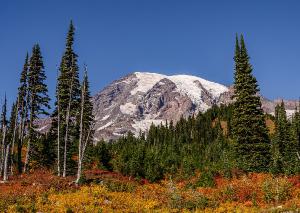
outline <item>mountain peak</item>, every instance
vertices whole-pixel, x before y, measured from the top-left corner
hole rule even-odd
[[[135,72],[134,74],[138,79],[138,83],[137,87],[132,90],[131,94],[134,94],[139,91],[144,92],[149,91],[156,83],[165,78],[170,80],[175,83],[178,90],[188,95],[193,101],[198,102],[200,101],[200,96],[202,89],[199,83],[207,90],[211,93],[216,97],[220,96],[223,93],[228,91],[228,88],[226,86],[213,82],[204,79],[196,76],[182,74],[176,75],[165,75],[156,73],[144,72]]]
[[[192,114],[209,109],[212,105],[218,103],[221,95],[229,91],[229,88],[223,85],[200,78],[196,76],[182,74],[178,75],[166,75],[157,73],[145,72],[135,72],[119,80],[114,82],[104,89],[94,97],[94,110],[96,118],[96,138],[112,139],[131,131],[136,134],[142,131],[146,131],[152,123],[159,124],[168,120],[172,120],[176,122],[182,116],[186,117]]]

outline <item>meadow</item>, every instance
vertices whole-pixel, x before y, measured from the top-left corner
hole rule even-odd
[[[212,181],[201,178],[201,174],[198,171],[195,176],[185,179],[178,178],[176,179],[166,178],[158,183],[150,183],[142,178],[138,180],[131,177],[127,177],[115,172],[93,169],[85,172],[85,179],[80,186],[76,185],[73,181],[75,177],[62,178],[54,175],[49,171],[45,170],[40,170],[33,173],[15,177],[14,179],[7,183],[0,185],[0,212],[7,212],[125,212],[288,212],[298,212],[300,207],[300,176],[293,176],[289,177],[281,176],[273,176],[269,174],[259,173],[254,173],[244,174],[236,172],[235,176],[229,179],[221,176],[213,177]],[[203,186],[206,180],[208,186]]]

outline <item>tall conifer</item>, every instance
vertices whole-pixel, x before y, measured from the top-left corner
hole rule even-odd
[[[24,142],[25,132],[26,123],[28,119],[28,101],[29,103],[28,96],[28,78],[29,58],[28,54],[27,52],[24,64],[20,77],[20,85],[18,89],[18,103],[19,121],[20,119],[18,131],[17,150],[17,156],[18,172],[21,173],[22,171],[22,147]]]
[[[4,175],[3,174],[5,160],[6,142],[8,121],[7,118],[7,99],[5,94],[4,104],[2,106],[2,110],[0,122],[1,132],[1,142],[0,165],[0,176]]]
[[[68,162],[71,158],[70,148],[78,136],[78,123],[80,122],[75,122],[78,118],[80,106],[80,92],[79,69],[77,63],[77,55],[73,49],[74,37],[75,29],[73,24],[71,20],[67,36],[65,50],[61,62],[59,70],[60,71],[56,90],[56,98],[57,100],[55,104],[56,106],[53,117],[53,126],[57,127],[53,129],[54,134],[58,136],[58,128],[60,133],[59,136],[63,138],[57,138],[57,141],[64,141],[64,143],[59,143],[57,154],[60,155],[60,150],[63,150],[63,162],[57,162],[58,170],[60,170],[60,165],[63,164],[63,176],[67,176],[66,175],[68,168]],[[57,113],[59,113],[59,129],[58,127],[58,119]],[[59,160],[61,159],[59,155]]]
[[[39,45],[35,44],[32,50],[32,54],[30,59],[30,63],[28,75],[28,87],[29,105],[28,103],[30,113],[28,129],[28,138],[27,149],[24,167],[24,172],[27,171],[31,153],[32,149],[32,145],[35,146],[34,141],[36,134],[34,123],[35,120],[39,118],[40,115],[48,115],[46,109],[50,109],[49,103],[50,99],[47,93],[48,93],[47,85],[43,82],[47,79],[46,78],[43,61]]]
[[[15,151],[14,153],[15,147],[15,142],[17,135],[18,116],[18,105],[19,103],[17,99],[16,103],[13,103],[11,111],[10,121],[9,122],[9,129],[8,133],[9,137],[9,143],[11,143],[11,147],[10,160],[10,169],[11,176],[13,173],[13,169],[15,161]]]
[[[298,148],[297,143],[297,139],[293,133],[293,127],[291,123],[287,118],[284,102],[282,101],[280,105],[278,104],[275,109],[275,134],[272,145],[272,153],[273,159],[272,157],[273,162],[272,171],[274,173],[284,173],[289,175],[294,173],[299,172],[299,166],[300,164],[297,155]],[[293,115],[297,117],[297,114]]]
[[[256,79],[252,73],[252,67],[250,63],[248,54],[243,37],[242,35],[239,43],[237,38],[235,54],[235,72],[234,81],[235,101],[232,125],[234,138],[237,144],[236,147],[237,160],[240,168],[246,171],[267,171],[270,161],[270,143],[267,129],[264,118],[264,114],[261,105],[260,97],[258,95],[259,90]]]

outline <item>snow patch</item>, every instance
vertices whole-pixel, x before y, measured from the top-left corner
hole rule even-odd
[[[136,130],[135,132],[135,136],[138,136],[140,131],[144,132],[148,131],[152,123],[156,126],[159,125],[164,122],[164,120],[158,119],[144,119],[146,120],[134,121],[134,124],[133,122],[132,127]]]
[[[113,135],[118,136],[124,136],[126,134],[122,134],[120,133],[114,132]]]
[[[107,120],[110,116],[111,115],[107,115],[105,116],[100,120],[102,121]]]
[[[107,127],[111,126],[111,125],[115,122],[111,121],[106,124],[102,126],[97,129],[99,131],[106,128]]]
[[[165,78],[175,83],[178,91],[179,92],[186,95],[196,104],[202,104],[201,95],[202,89],[197,82],[199,82],[214,98],[218,98],[221,94],[230,90],[226,86],[213,82],[208,81],[204,79],[195,76],[185,75],[175,75],[169,76],[155,73],[141,72],[136,72],[134,73],[138,80],[137,85],[131,92],[131,95],[135,95],[138,92],[146,93],[158,82]]]
[[[120,105],[120,111],[124,114],[126,114],[131,115],[135,113],[136,109],[136,105],[135,105],[130,102],[127,103],[123,105]]]
[[[44,125],[46,126],[43,126],[34,130],[38,131],[36,132],[41,132],[49,127],[47,126],[49,125]]]
[[[286,112],[287,118],[290,118],[288,119],[292,118],[293,114],[294,116],[295,110],[291,110],[287,109]]]
[[[220,84],[208,81],[204,79],[198,77],[186,75],[175,75],[173,76],[169,76],[168,78],[175,83],[179,91],[184,93],[188,95],[193,101],[197,103],[201,101],[201,97],[200,97],[202,90],[197,83],[198,80],[204,88],[216,98],[220,96],[224,92],[228,91],[228,88]]]
[[[117,83],[123,83],[130,84],[132,82],[130,80],[126,79],[120,82]]]
[[[138,78],[137,87],[135,88],[131,91],[131,95],[135,95],[137,92],[141,92],[145,93],[151,89],[154,85],[162,79],[166,77],[165,76],[160,74],[154,73],[146,73],[148,72],[143,73],[139,72],[135,72],[136,77]]]
[[[286,115],[288,119],[291,119],[293,116],[295,112],[295,110],[286,109],[285,112],[286,110]],[[270,113],[271,115],[275,116],[275,112],[274,111]]]

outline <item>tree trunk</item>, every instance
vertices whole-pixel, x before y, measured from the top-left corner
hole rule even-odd
[[[4,168],[3,177],[3,181],[7,181],[8,179],[8,162],[9,158],[10,146],[10,142],[6,147],[5,155]]]
[[[64,141],[64,158],[63,173],[63,177],[66,177],[66,170],[67,166],[66,164],[67,158],[66,160],[67,156],[67,144],[68,138],[69,124],[70,108],[71,102],[69,99],[69,103],[67,111],[66,120],[66,129]]]
[[[82,171],[82,166],[84,158],[84,154],[89,140],[90,134],[93,128],[94,128],[94,123],[90,128],[87,136],[85,141],[84,142],[81,147],[81,154],[79,158],[78,169],[77,175],[77,179],[76,179],[75,183],[78,184],[81,177]]]
[[[77,177],[75,183],[78,184],[80,180],[82,171],[82,161],[79,157],[78,162],[78,166]]]
[[[31,141],[30,137],[29,137],[27,145],[26,155],[24,165],[23,172],[25,173],[27,170],[28,165],[29,161],[30,149],[31,144],[30,141],[31,143],[30,139]]]
[[[6,126],[3,126],[2,141],[1,148],[1,152],[0,167],[0,178],[3,174],[4,165],[5,157],[5,148],[6,132]]]
[[[82,93],[81,98],[81,106],[80,123],[80,133],[79,142],[78,151],[79,149],[78,165],[77,178],[75,182],[78,184],[80,180],[81,176],[82,168],[82,147],[83,129],[83,117],[84,105],[85,99],[84,101],[85,87],[85,83],[83,83]]]
[[[63,177],[66,177],[67,163],[67,143],[68,139],[69,123],[70,116],[71,104],[72,99],[73,85],[74,75],[72,72],[72,76],[71,83],[69,93],[69,99],[68,106],[66,114],[66,128],[64,142],[64,154],[63,171]]]
[[[58,99],[57,110],[58,108],[57,120],[58,124],[57,122],[58,127],[57,138],[57,172],[59,177],[61,173],[60,168],[60,115],[59,96],[58,94]]]
[[[11,163],[10,167],[11,171],[10,174],[13,175],[13,171],[14,157],[14,149],[16,134],[17,127],[18,121],[18,116],[19,100],[19,96],[18,98],[16,110],[15,119],[15,124],[14,126],[13,137],[11,151]]]
[[[30,154],[31,143],[33,131],[33,118],[34,120],[33,115],[35,110],[33,108],[33,103],[34,97],[31,97],[31,109],[30,113],[29,128],[28,127],[29,134],[27,146],[27,148],[25,160],[23,171],[25,173],[27,171],[29,162]]]
[[[18,167],[19,173],[22,173],[22,148],[24,143],[25,133],[25,129],[27,121],[27,119],[28,107],[23,105],[21,110],[23,114],[22,115],[22,119],[20,127],[20,131],[18,147]]]
[[[21,173],[22,173],[22,148],[24,136],[25,120],[25,115],[27,114],[26,109],[24,113],[24,104],[22,101],[21,112],[21,116],[19,126],[18,144],[17,145],[17,156],[18,172]]]

